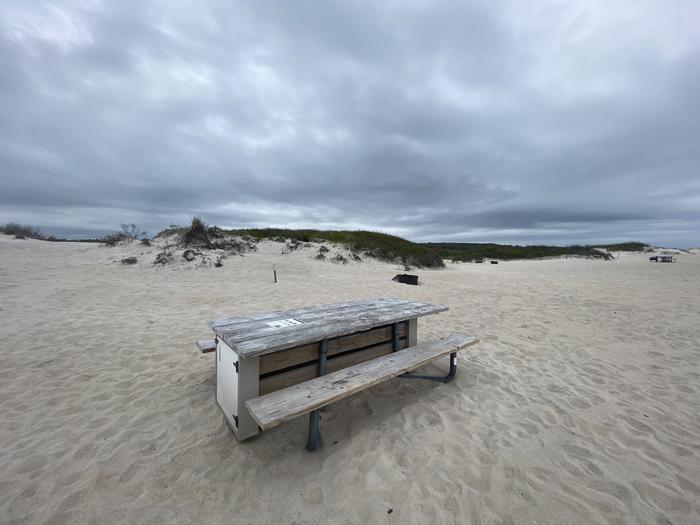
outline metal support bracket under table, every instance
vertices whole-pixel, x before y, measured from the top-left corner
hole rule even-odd
[[[447,383],[449,382],[455,377],[457,368],[457,353],[450,353],[450,368],[448,374],[444,376],[439,376],[417,375],[410,372],[399,375],[398,377],[402,378],[415,379],[422,379],[434,381],[436,382]]]
[[[444,383],[450,382],[455,377],[457,364],[456,359],[457,353],[450,353],[450,368],[448,374],[444,376],[436,376],[416,375],[411,372],[407,372],[397,377],[404,378],[424,379]],[[396,322],[392,327],[392,334],[393,346],[392,351],[395,352],[399,350],[399,326]]]
[[[306,449],[310,451],[315,451],[318,447],[320,439],[320,412],[318,409],[309,413],[309,425],[307,443]],[[319,360],[318,375],[319,377],[325,375],[326,371],[327,355],[327,340],[322,340],[319,345]]]

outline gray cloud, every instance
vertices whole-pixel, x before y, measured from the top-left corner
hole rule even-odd
[[[700,39],[693,22],[699,14],[694,2],[633,2],[611,5],[603,1],[531,4],[516,2],[263,2],[239,4],[221,1],[194,3],[66,1],[56,3],[9,0],[0,9],[0,221],[18,220],[72,233],[109,230],[122,222],[137,222],[151,231],[196,215],[223,226],[345,227],[378,229],[420,240],[572,243],[634,239],[685,246],[700,244],[700,184],[696,174],[700,161]]]

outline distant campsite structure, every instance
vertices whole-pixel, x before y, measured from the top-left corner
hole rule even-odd
[[[676,262],[675,258],[671,255],[659,255],[655,256],[648,257],[651,262],[670,263]]]
[[[402,274],[398,274],[391,280],[401,283],[413,285],[418,285],[418,275]]]

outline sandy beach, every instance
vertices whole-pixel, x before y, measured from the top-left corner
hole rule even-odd
[[[157,248],[18,240],[0,234],[0,524],[117,523],[396,523],[467,523],[696,524],[700,516],[700,255],[680,253],[675,264],[650,264],[647,254],[624,253],[613,261],[568,258],[491,264],[448,264],[445,270],[416,270],[422,285],[406,286],[390,280],[402,267],[369,259],[344,265],[315,260],[311,249],[282,254],[282,243],[261,242],[256,252],[226,258],[220,268],[187,263],[153,266]],[[446,305],[450,311],[419,320],[418,341],[429,341],[451,330],[479,336],[481,343],[459,354],[457,379],[447,385],[395,379],[330,406],[322,416],[323,447],[315,453],[305,452],[306,418],[299,418],[242,443],[237,442],[214,402],[214,357],[197,353],[193,341],[211,336],[205,321],[218,317],[374,297],[395,297]],[[140,259],[134,266],[118,262],[128,254]],[[272,283],[272,264],[276,265],[279,283]]]

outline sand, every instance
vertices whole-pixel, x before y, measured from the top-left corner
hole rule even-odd
[[[419,270],[422,285],[414,287],[390,281],[399,266],[373,261],[339,264],[314,260],[311,248],[281,255],[282,243],[262,243],[257,253],[225,258],[223,268],[198,267],[196,262],[154,268],[155,247],[119,247],[20,240],[0,235],[0,523],[466,523],[699,523],[700,514],[700,255],[681,253],[676,264],[652,264],[643,254],[625,254],[611,262],[576,259],[503,262],[499,265],[449,264],[446,270]],[[396,379],[335,404],[322,415],[323,448],[312,454],[304,450],[306,418],[300,418],[238,444],[214,403],[214,355],[198,355],[193,340],[210,336],[205,321],[215,317],[371,297],[399,297],[447,305],[451,311],[419,320],[419,341],[427,341],[449,330],[480,336],[481,343],[459,354],[457,379],[447,384]],[[130,267],[117,262],[132,253],[140,259]],[[279,284],[272,284],[272,263],[277,265]]]

